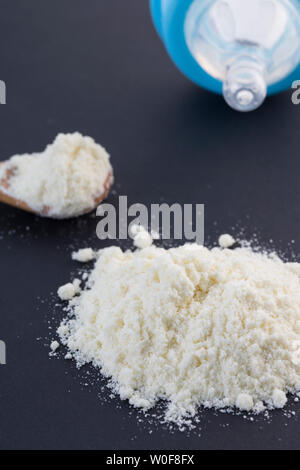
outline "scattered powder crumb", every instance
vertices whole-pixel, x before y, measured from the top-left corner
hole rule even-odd
[[[72,253],[72,259],[81,262],[88,262],[93,260],[94,258],[95,260],[95,253],[92,248],[84,248]]]
[[[222,234],[219,238],[218,242],[221,247],[224,248],[229,248],[234,245],[235,241],[235,239],[229,234]]]
[[[57,292],[61,300],[68,300],[72,299],[75,295],[76,294],[76,290],[74,284],[72,283],[68,283],[60,287],[59,288]]]
[[[79,366],[90,362],[109,378],[113,392],[145,412],[156,405],[162,397],[168,402],[164,420],[176,423],[180,428],[185,425],[190,426],[199,406],[230,412],[235,408],[256,414],[261,413],[267,418],[271,409],[284,407],[287,401],[287,393],[300,394],[300,264],[283,262],[275,253],[269,254],[244,246],[229,251],[218,247],[210,249],[194,244],[187,244],[180,247],[168,249],[158,248],[152,245],[133,252],[114,247],[106,248],[97,253],[95,265],[88,278],[87,287],[74,299],[69,302],[68,314],[58,329],[59,337]]]
[[[51,351],[54,352],[59,348],[59,342],[57,341],[52,341],[50,347]]]
[[[133,236],[133,240],[134,246],[135,246],[140,249],[148,248],[148,247],[152,245],[153,239],[151,234],[143,227],[139,225],[133,225],[131,228],[131,233]]]
[[[65,323],[61,323],[58,329],[57,328],[57,333],[58,333],[60,337],[65,337],[69,332],[69,328],[67,324]]]

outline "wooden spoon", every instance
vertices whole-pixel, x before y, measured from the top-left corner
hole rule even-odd
[[[5,178],[0,179],[0,203],[4,203],[11,206],[43,217],[58,218],[60,217],[53,215],[49,215],[50,207],[45,206],[41,212],[37,212],[30,207],[23,201],[6,194],[5,190],[8,190],[9,186],[9,179],[13,176],[14,172],[14,168],[9,168],[6,173]],[[88,207],[83,211],[71,217],[76,217],[90,212],[96,208],[107,196],[113,182],[113,178],[110,170],[104,183],[104,191],[98,196],[94,198],[94,207]],[[6,162],[0,162],[0,165],[2,165]]]

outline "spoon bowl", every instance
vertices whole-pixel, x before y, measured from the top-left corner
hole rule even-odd
[[[6,173],[5,178],[0,179],[0,202],[22,210],[26,211],[42,217],[47,217],[55,219],[61,218],[57,215],[49,215],[51,207],[47,206],[44,206],[42,211],[38,212],[33,209],[24,201],[16,198],[6,193],[9,187],[9,181],[14,173],[14,169],[9,168]],[[73,217],[81,216],[90,212],[94,210],[107,196],[111,187],[113,180],[112,172],[110,170],[104,183],[104,189],[101,194],[97,195],[94,199],[94,204],[92,207],[88,207],[84,210],[72,216]],[[6,162],[1,162],[0,165],[2,165]]]

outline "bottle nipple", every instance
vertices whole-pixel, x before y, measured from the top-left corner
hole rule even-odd
[[[254,110],[262,104],[267,94],[267,88],[264,73],[264,67],[255,61],[250,59],[238,59],[233,65],[229,66],[223,84],[223,96],[228,105],[234,109],[244,112]]]

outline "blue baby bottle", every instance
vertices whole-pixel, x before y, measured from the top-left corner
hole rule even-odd
[[[274,94],[290,87],[294,80],[300,79],[300,0],[150,0],[152,16],[159,34],[169,54],[179,69],[192,81],[204,88],[223,95],[227,103],[237,111],[250,111],[259,107],[263,102],[267,94]]]

